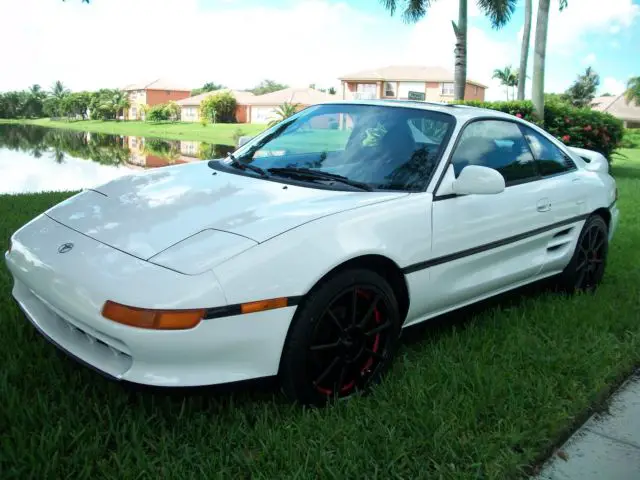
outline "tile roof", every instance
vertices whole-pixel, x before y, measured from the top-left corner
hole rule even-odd
[[[166,79],[161,78],[151,81],[145,81],[128,85],[123,88],[124,91],[139,90],[162,90],[185,91],[192,91],[190,89],[172,82]]]
[[[640,105],[634,102],[627,103],[624,94],[622,94],[615,96],[607,96],[594,98],[591,103],[591,109],[609,113],[622,120],[633,121],[640,121]]]
[[[223,92],[230,92],[235,98],[237,103],[241,105],[246,105],[250,103],[250,99],[255,98],[254,94],[250,92],[227,89],[222,89],[209,92],[205,92],[201,94],[183,99],[176,102],[178,105],[185,106],[199,106],[202,101],[206,98],[212,95]]]

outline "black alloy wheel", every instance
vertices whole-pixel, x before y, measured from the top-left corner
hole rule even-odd
[[[303,404],[321,405],[332,399],[350,396],[356,392],[366,391],[371,384],[377,383],[393,357],[399,335],[400,325],[397,303],[392,289],[384,279],[374,272],[363,270],[351,270],[338,274],[312,291],[296,315],[286,342],[281,365],[281,375],[284,392],[291,398]]]

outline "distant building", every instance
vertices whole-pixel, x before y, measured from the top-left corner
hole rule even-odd
[[[328,102],[339,99],[336,95],[332,95],[321,91],[310,88],[286,88],[277,91],[253,97],[248,106],[248,112],[247,117],[250,123],[265,124],[277,118],[276,109],[284,103],[297,104],[299,109],[305,108],[312,105]]]
[[[608,96],[598,97],[592,100],[591,105],[591,109],[609,113],[615,117],[623,121],[625,128],[640,128],[640,106],[634,101],[627,104],[624,93],[616,96]]]
[[[237,104],[236,113],[236,123],[253,123],[264,124],[278,117],[275,110],[285,102],[298,105],[299,109],[336,99],[337,95],[332,95],[310,88],[287,88],[262,95],[255,95],[250,92],[234,90],[228,90],[236,99]],[[208,92],[181,100],[177,102],[181,109],[181,121],[196,122],[200,120],[199,107],[202,101],[209,96],[226,90],[218,90],[212,92]]]
[[[186,98],[190,96],[190,90],[172,83],[163,79],[158,79],[151,82],[146,82],[128,85],[122,89],[128,93],[130,107],[126,113],[125,118],[133,120],[144,119],[144,113],[143,106],[152,106],[173,101],[178,101]]]
[[[237,123],[247,123],[247,110],[248,102],[255,96],[250,92],[226,89],[222,89],[204,93],[191,97],[186,98],[176,102],[181,108],[181,121],[188,122],[200,122],[199,108],[202,101],[210,96],[223,92],[228,92],[232,94],[236,100],[237,104],[235,115]]]
[[[346,100],[361,99],[397,99],[406,100],[411,98],[409,92],[416,94],[422,94],[425,101],[442,102],[449,102],[453,100],[454,94],[454,76],[452,72],[440,67],[418,66],[389,66],[380,68],[361,71],[341,76],[342,92],[342,98]],[[475,100],[484,101],[487,86],[467,78],[465,89],[465,100]]]

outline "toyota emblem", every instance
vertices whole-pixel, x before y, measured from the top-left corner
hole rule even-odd
[[[58,249],[58,253],[63,254],[68,252],[73,249],[74,245],[73,243],[63,243]]]

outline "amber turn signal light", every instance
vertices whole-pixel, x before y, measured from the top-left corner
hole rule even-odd
[[[191,310],[152,310],[126,306],[111,301],[107,301],[102,310],[102,315],[106,318],[115,322],[130,326],[147,329],[168,330],[179,330],[192,328],[199,324],[205,314],[205,309]]]
[[[281,308],[288,306],[288,300],[285,296],[281,298],[277,298],[252,302],[241,304],[241,312],[244,314],[249,313],[253,313],[266,310]]]

